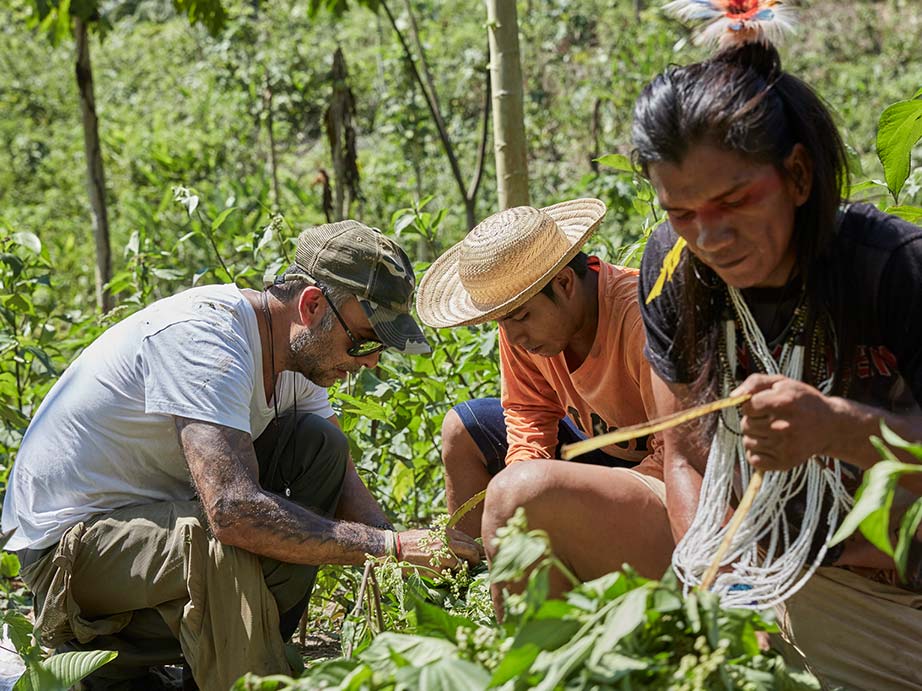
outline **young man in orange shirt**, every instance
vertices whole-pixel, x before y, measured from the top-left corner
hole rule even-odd
[[[605,203],[595,199],[578,199],[543,208],[519,207],[490,216],[432,265],[418,287],[417,308],[421,320],[432,327],[453,327],[496,320],[500,327],[501,399],[478,399],[457,405],[447,414],[442,431],[448,507],[452,511],[490,483],[483,509],[470,512],[458,526],[470,535],[479,535],[482,521],[485,548],[491,557],[493,535],[521,505],[525,507],[530,527],[548,531],[554,551],[582,581],[618,569],[626,561],[646,576],[659,577],[668,566],[673,545],[666,512],[658,440],[650,438],[613,446],[579,458],[580,463],[557,461],[560,445],[644,421],[655,416],[649,369],[643,355],[645,339],[637,297],[637,271],[603,262],[580,251],[605,216]],[[553,573],[552,593],[560,593],[567,586],[562,574]]]

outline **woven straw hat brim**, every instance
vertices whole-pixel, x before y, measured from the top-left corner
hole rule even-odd
[[[496,304],[485,306],[476,305],[460,280],[459,265],[463,242],[453,246],[433,263],[422,278],[417,292],[416,307],[420,320],[430,327],[441,328],[478,324],[497,319],[513,311],[537,294],[578,252],[599,226],[606,211],[606,206],[600,199],[584,198],[564,202],[539,209],[554,220],[569,241],[569,248],[548,269],[537,276],[530,286],[509,299]]]

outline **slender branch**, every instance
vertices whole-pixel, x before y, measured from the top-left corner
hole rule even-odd
[[[208,228],[204,233],[212,247],[219,262],[222,268],[225,272],[230,280],[233,280],[233,275],[226,265],[214,239],[212,230],[207,222],[207,220],[202,214],[202,218],[206,221],[203,227],[207,226]]]
[[[424,98],[431,115],[434,120],[454,177],[462,196],[467,200],[465,186],[458,162],[449,136],[437,102],[427,89],[406,39],[397,24],[395,18],[386,2],[382,0],[379,4],[384,10],[399,40],[414,77],[423,92]]]
[[[425,56],[425,52],[419,36],[418,25],[411,5],[410,0],[404,0],[404,6],[409,18],[410,33],[419,56],[423,74],[431,96],[434,102],[438,103],[438,96],[434,81]]]
[[[371,570],[371,579],[374,607],[379,629],[379,632],[385,631],[385,627],[381,602],[381,593],[374,569]]]
[[[489,136],[489,124],[491,111],[492,89],[491,78],[489,70],[484,70],[485,80],[485,86],[484,101],[482,111],[482,127],[481,136],[478,148],[474,173],[466,195],[468,200],[473,200],[476,196],[482,180],[487,147]],[[489,45],[487,54],[489,57]]]

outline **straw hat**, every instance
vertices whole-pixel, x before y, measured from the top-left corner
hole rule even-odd
[[[540,209],[524,206],[507,209],[489,217],[476,226],[464,239],[437,259],[425,274],[418,288],[416,307],[421,320],[431,327],[449,327],[481,323],[499,318],[514,310],[539,292],[580,250],[582,246],[598,227],[606,211],[606,205],[599,199],[583,198],[564,202]]]

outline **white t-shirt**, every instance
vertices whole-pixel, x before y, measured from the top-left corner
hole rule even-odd
[[[2,530],[18,529],[5,549],[39,549],[55,544],[70,526],[95,514],[149,502],[187,500],[195,496],[190,476],[176,436],[173,415],[192,418],[249,432],[255,440],[275,416],[271,400],[266,402],[262,374],[262,352],[254,309],[235,285],[197,287],[157,302],[110,328],[74,361],[44,399],[26,433],[9,479],[2,515]],[[282,372],[277,387],[279,411],[292,407],[296,391],[298,411],[329,417],[333,414],[326,391],[295,372]]]

